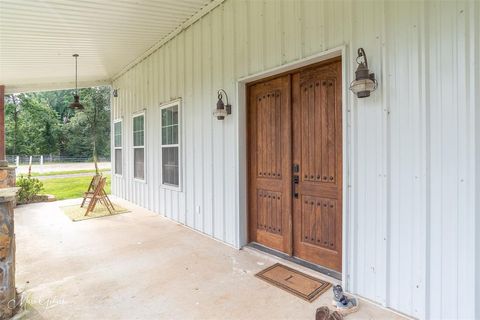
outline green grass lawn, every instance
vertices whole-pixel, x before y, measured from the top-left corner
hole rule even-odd
[[[50,179],[42,180],[44,188],[41,193],[44,194],[50,194],[55,196],[57,200],[69,199],[82,197],[85,190],[86,192],[92,178],[91,176],[82,177],[60,178],[54,178]],[[111,179],[110,175],[104,175],[107,177],[106,192],[110,195],[110,183]]]
[[[95,172],[95,170],[72,170],[70,171],[54,171],[41,173],[39,172],[32,172],[31,176],[33,177],[42,176],[63,175],[71,174],[86,173],[90,173],[94,174]],[[100,172],[103,172],[110,171],[110,169],[99,169]],[[22,174],[22,175],[26,176],[28,174]]]

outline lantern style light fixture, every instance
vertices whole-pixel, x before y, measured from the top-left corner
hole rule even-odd
[[[75,87],[74,100],[69,106],[71,109],[76,110],[83,110],[84,108],[84,107],[79,101],[78,88],[78,84],[77,80],[78,76],[77,71],[77,59],[79,55],[77,54],[73,54],[73,56],[75,59]]]
[[[358,67],[355,73],[355,80],[351,82],[350,86],[350,90],[355,94],[356,94],[358,98],[362,98],[369,97],[371,92],[375,91],[377,89],[378,83],[375,78],[375,74],[370,72],[368,68],[368,63],[367,58],[365,52],[363,48],[358,48],[358,55],[356,61],[358,63]]]
[[[218,100],[215,111],[214,110],[213,115],[219,120],[224,120],[227,115],[231,114],[231,106],[228,101],[228,96],[226,92],[222,89],[219,89],[217,93],[218,97]],[[225,96],[227,104],[225,105],[223,101],[223,93]]]

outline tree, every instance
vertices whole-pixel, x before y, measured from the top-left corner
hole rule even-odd
[[[47,154],[53,154],[59,151],[57,142],[60,132],[59,117],[57,113],[47,105],[26,94],[22,94],[17,96],[21,103],[17,104],[15,95],[6,105],[5,111],[6,115],[5,123],[6,129],[6,148],[7,154],[20,154],[24,155]]]
[[[7,154],[14,155],[27,155],[50,154],[67,156],[86,157],[95,159],[99,156],[110,157],[110,87],[83,88],[78,91],[85,109],[83,112],[75,112],[68,107],[73,98],[73,90],[66,90],[10,95],[6,97],[5,115],[6,135],[6,146]]]
[[[79,93],[81,101],[85,108],[83,111],[77,111],[73,117],[71,117],[69,122],[64,125],[64,136],[66,140],[64,142],[64,151],[66,155],[72,155],[91,156],[95,162],[98,156],[110,156],[110,87],[96,87],[92,88],[81,89]]]

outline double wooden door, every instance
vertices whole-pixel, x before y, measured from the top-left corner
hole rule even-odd
[[[299,258],[340,272],[342,264],[342,151],[341,60],[335,59],[327,62],[252,84],[248,86],[248,121],[249,223],[249,240]]]

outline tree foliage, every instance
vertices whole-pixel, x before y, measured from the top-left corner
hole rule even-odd
[[[99,156],[110,157],[110,87],[83,88],[79,90],[81,102],[85,107],[84,111],[73,111],[68,106],[72,102],[73,90],[68,90],[11,95],[6,97],[5,113],[6,147],[7,154],[16,155],[32,155],[47,154],[69,156],[93,157],[94,148]]]

